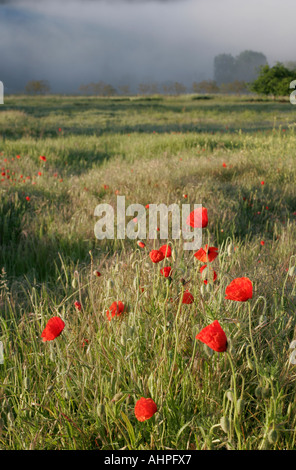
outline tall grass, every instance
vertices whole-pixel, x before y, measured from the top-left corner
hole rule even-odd
[[[50,97],[40,98],[10,97],[0,109],[1,154],[0,213],[0,337],[4,351],[4,363],[0,365],[0,448],[5,449],[183,449],[190,450],[219,449],[295,449],[295,367],[290,361],[290,343],[295,337],[296,254],[295,111],[291,103],[249,102],[244,98],[216,98],[209,100],[196,100],[189,97],[171,97],[160,100],[129,99],[123,100],[74,97]],[[140,249],[133,240],[97,240],[94,235],[94,208],[101,203],[109,203],[116,209],[116,195],[125,195],[127,203],[202,204],[208,208],[209,223],[203,234],[203,242],[218,247],[219,254],[213,265],[218,279],[205,285],[193,252],[183,250],[183,240],[170,240],[173,256],[154,266],[148,252],[167,240],[145,240],[146,248]],[[196,334],[217,318],[228,338],[228,353],[217,353],[195,339]],[[245,303],[225,301],[225,288],[233,278],[248,276],[253,282],[253,298]],[[159,410],[149,421],[138,422],[134,413],[135,403],[141,396],[153,398]],[[60,316],[67,326],[55,341],[42,343],[41,334],[51,316]],[[118,299],[128,307],[123,316],[107,320],[106,311]],[[194,295],[194,303],[186,306],[180,302],[185,288]],[[173,267],[172,282],[159,274],[164,265]],[[75,300],[81,301],[81,312],[74,308]],[[93,275],[94,269],[100,270],[100,278]],[[39,160],[40,155],[46,155],[46,162]]]

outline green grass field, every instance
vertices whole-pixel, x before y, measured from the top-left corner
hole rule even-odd
[[[57,96],[36,97],[10,96],[0,108],[0,326],[4,362],[0,366],[0,449],[190,450],[227,449],[296,449],[296,366],[290,362],[290,344],[296,337],[296,108],[287,101],[257,100],[253,97],[207,97],[188,95],[180,97],[135,97],[105,98]],[[183,240],[144,240],[147,246],[141,250],[135,240],[96,240],[94,207],[107,202],[116,208],[117,195],[125,196],[128,204],[203,204],[208,210],[209,224],[203,231],[203,244],[218,247],[218,256],[211,264],[218,276],[206,285],[199,269],[203,264],[195,258],[193,251],[183,251]],[[199,331],[217,319],[228,337],[227,352],[217,353],[195,338]],[[245,302],[225,300],[225,289],[232,279],[246,276],[253,282],[253,298]],[[145,422],[138,421],[133,410],[140,397],[153,398],[158,411]],[[41,336],[47,322],[54,315],[66,322],[63,332],[54,341],[43,342]],[[157,264],[150,262],[149,251],[169,242],[173,255]],[[106,311],[114,301],[122,301],[127,308],[123,314],[108,321]],[[194,303],[187,305],[181,303],[185,288],[194,295]],[[172,282],[160,275],[162,266],[172,266]],[[81,312],[75,308],[74,301],[82,303]],[[100,270],[101,277],[93,276],[94,269]]]

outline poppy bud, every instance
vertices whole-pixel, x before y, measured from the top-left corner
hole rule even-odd
[[[108,289],[112,288],[114,286],[114,282],[110,279],[108,279],[107,284]]]
[[[227,416],[223,416],[220,420],[220,425],[222,429],[225,433],[228,433],[230,428],[230,422],[228,417]]]
[[[104,404],[100,403],[99,403],[97,407],[97,414],[101,417],[102,417],[105,411],[105,407]]]
[[[292,277],[296,274],[296,270],[295,266],[294,266],[290,268],[288,272],[288,274],[291,278]]]
[[[135,277],[133,281],[133,286],[135,290],[138,290],[139,285],[139,281],[138,277]]]
[[[10,410],[7,414],[7,420],[9,427],[12,427],[14,423],[14,417],[12,412]]]
[[[232,242],[228,245],[227,249],[227,253],[229,257],[230,256],[234,254],[234,247],[232,243]]]
[[[270,390],[268,385],[267,384],[264,388],[263,386],[261,393],[263,398],[268,398],[270,395]]]
[[[270,444],[275,445],[278,439],[278,432],[274,429],[273,429],[269,431],[268,436],[268,440]]]
[[[226,393],[226,395],[229,401],[233,402],[233,390],[228,390]]]
[[[241,415],[243,413],[245,406],[245,402],[242,398],[238,399],[237,404],[237,410],[239,415]]]

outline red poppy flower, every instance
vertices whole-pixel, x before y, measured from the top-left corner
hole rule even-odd
[[[198,208],[191,212],[187,218],[186,223],[188,225],[195,228],[203,228],[207,227],[208,223],[208,219],[207,210],[205,207],[200,207],[202,208]]]
[[[136,404],[134,409],[135,415],[138,421],[143,422],[151,418],[157,411],[157,406],[154,401],[150,398],[146,398],[142,397],[136,402]]]
[[[28,196],[26,196],[26,200],[29,201],[30,201],[30,197]]]
[[[149,254],[150,258],[153,263],[157,263],[163,260],[165,258],[164,253],[158,250],[152,250]]]
[[[115,300],[111,305],[110,308],[110,312],[108,309],[107,312],[107,317],[109,321],[115,316],[119,316],[123,313],[125,308],[124,304],[120,301],[116,302]],[[111,312],[111,317],[110,315]]]
[[[80,302],[79,301],[75,301],[74,305],[77,310],[80,311],[81,311],[82,307]]]
[[[42,174],[39,170],[38,175],[39,176],[43,175]]]
[[[95,276],[100,277],[101,275],[101,274],[98,270],[94,270],[93,273]]]
[[[196,339],[204,343],[212,349],[217,352],[225,352],[227,348],[227,338],[225,333],[216,319],[214,322],[203,329],[200,332],[196,337]]]
[[[147,209],[149,209],[149,204],[148,204],[144,207]]]
[[[200,248],[194,255],[199,261],[207,263],[208,262],[212,262],[218,255],[218,248],[214,247],[208,247],[207,243],[204,248]]]
[[[17,155],[16,158],[19,159],[21,158],[20,155]]]
[[[54,317],[50,318],[45,327],[42,333],[41,337],[42,337],[44,342],[53,340],[60,335],[63,330],[65,326],[65,325],[64,321],[59,317]]]
[[[226,163],[224,163],[221,165],[225,168],[227,166]]]
[[[144,248],[145,247],[145,243],[141,241],[137,241],[137,244],[140,248]]]
[[[265,242],[263,240],[259,243],[263,246],[265,245]]]
[[[264,181],[261,181],[261,185],[264,185],[265,184]]]
[[[46,157],[44,156],[40,156],[40,158],[42,161],[46,161]]]
[[[245,277],[240,277],[242,278],[237,278],[235,279],[227,286],[225,299],[244,302],[245,301],[252,298],[253,294],[253,288],[252,283],[249,278]]]
[[[168,278],[170,275],[172,269],[170,269],[172,268],[167,266],[163,268],[160,271],[160,272],[164,277]]]
[[[171,249],[169,245],[163,245],[163,247],[162,245],[158,251],[162,253],[163,253],[164,256],[168,258],[171,257]]]
[[[213,279],[213,283],[217,278],[217,273],[213,270],[214,269],[206,265],[203,265],[200,269],[200,271],[201,275],[205,268],[209,269],[208,270],[208,271]],[[203,280],[205,285],[206,284],[207,286],[208,281],[206,278],[205,280],[203,275]]]
[[[187,290],[186,290],[183,295],[182,303],[185,304],[190,304],[194,302],[194,298],[192,294]]]

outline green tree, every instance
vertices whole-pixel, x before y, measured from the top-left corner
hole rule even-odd
[[[261,68],[260,73],[257,79],[249,85],[250,90],[260,94],[268,95],[272,95],[274,99],[278,96],[288,96],[291,92],[289,86],[291,81],[295,79],[295,72],[288,69],[281,63],[277,63],[274,67],[270,67],[266,65]]]
[[[228,83],[234,81],[235,67],[235,61],[234,57],[230,54],[220,54],[214,58],[214,79],[217,84],[220,85],[223,83]]]

